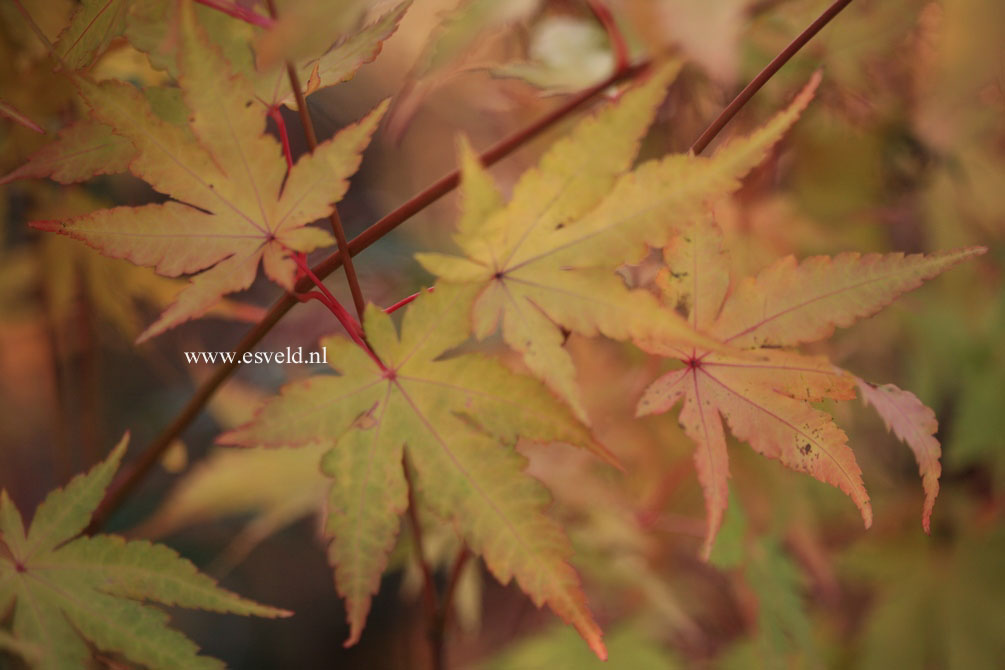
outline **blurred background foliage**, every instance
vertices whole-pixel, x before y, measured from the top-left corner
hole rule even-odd
[[[856,0],[762,90],[723,134],[742,133],[782,106],[815,68],[824,70],[824,85],[797,127],[735,197],[715,205],[739,278],[782,256],[858,251],[927,251],[976,243],[990,247],[986,257],[960,267],[818,347],[838,364],[873,382],[891,382],[917,393],[939,416],[944,470],[930,537],[920,530],[921,486],[911,454],[854,402],[832,407],[862,465],[876,511],[876,526],[864,532],[854,509],[839,493],[731,443],[732,500],[710,564],[698,559],[704,511],[687,441],[671,416],[632,420],[635,399],[659,371],[660,362],[626,345],[574,337],[570,341],[598,436],[627,466],[620,474],[571,449],[527,447],[533,470],[554,492],[553,512],[569,530],[592,603],[608,633],[611,660],[602,667],[572,631],[533,607],[514,587],[500,588],[474,560],[463,565],[447,650],[452,667],[534,669],[724,667],[1000,668],[1005,654],[1005,537],[1002,521],[1005,473],[1005,296],[1002,292],[1005,216],[1005,5],[995,0]],[[22,509],[33,508],[48,490],[98,458],[127,427],[142,446],[163,428],[209,370],[185,364],[181,351],[230,349],[278,294],[265,281],[201,319],[136,348],[131,340],[172,298],[179,284],[64,239],[30,232],[25,222],[156,198],[140,181],[125,175],[102,176],[78,187],[11,177],[0,181],[0,481]],[[325,480],[313,469],[317,450],[259,453],[211,447],[216,433],[241,421],[277,386],[312,372],[304,367],[260,366],[242,368],[113,523],[115,531],[164,539],[238,591],[298,612],[290,621],[256,621],[177,612],[176,621],[207,651],[237,668],[308,667],[425,668],[418,572],[404,531],[361,644],[344,651],[345,625],[316,529]],[[560,96],[605,78],[614,62],[604,30],[584,1],[563,0],[416,0],[379,58],[351,81],[315,94],[309,106],[323,138],[390,95],[393,115],[369,150],[340,209],[350,237],[454,166],[454,138],[463,132],[481,149],[552,108]],[[826,6],[819,0],[610,0],[608,4],[634,58],[677,53],[688,60],[643,148],[643,158],[685,149],[737,90]],[[73,92],[9,2],[0,3],[0,97],[53,134],[79,113]],[[448,196],[357,259],[366,296],[388,305],[431,281],[410,257],[416,249],[449,248],[456,203]],[[323,3],[287,0],[278,5],[312,30],[331,25],[330,40],[388,8],[387,2]],[[336,326],[322,307],[299,305],[258,348],[312,347]],[[94,77],[123,77],[143,87],[163,77],[124,41],[116,40],[92,69]],[[0,175],[16,170],[47,138],[0,118]],[[425,514],[428,548],[444,582],[458,544],[452,530]],[[58,34],[74,7],[70,0],[26,1],[50,38]],[[506,190],[562,127],[492,169]],[[296,154],[304,151],[295,114],[286,111]],[[328,283],[341,299],[348,295],[335,275]],[[628,272],[645,279],[645,265]]]

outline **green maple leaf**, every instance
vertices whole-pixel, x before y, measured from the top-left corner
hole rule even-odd
[[[417,254],[420,264],[443,280],[478,288],[470,326],[479,339],[501,328],[504,341],[521,354],[530,369],[570,403],[581,419],[587,418],[576,385],[573,361],[563,346],[565,330],[591,336],[600,333],[613,339],[643,341],[651,339],[712,348],[720,346],[697,332],[674,313],[661,309],[653,296],[643,290],[629,290],[615,270],[623,264],[641,261],[650,246],[664,246],[680,227],[700,212],[705,201],[736,189],[739,178],[755,166],[796,119],[811,97],[818,77],[777,117],[750,136],[729,143],[711,159],[678,154],[645,163],[628,173],[638,144],[677,69],[674,65],[658,68],[648,82],[623,95],[619,102],[580,123],[570,136],[555,143],[536,168],[526,172],[516,186],[511,201],[505,206],[469,150],[462,147],[464,209],[455,238],[466,257],[432,253]]]
[[[176,276],[200,271],[172,305],[138,338],[140,342],[207,311],[224,295],[250,287],[261,261],[268,276],[283,288],[292,289],[297,269],[290,253],[307,252],[334,242],[329,232],[306,225],[328,214],[347,189],[347,177],[359,167],[360,155],[387,105],[382,105],[356,125],[347,128],[303,158],[287,172],[278,141],[265,133],[265,117],[255,102],[250,82],[231,73],[227,62],[196,25],[190,2],[184,3],[180,17],[179,82],[190,113],[190,132],[155,116],[146,100],[133,86],[120,82],[94,83],[85,78],[77,78],[79,91],[97,119],[131,141],[137,153],[129,168],[157,190],[175,198],[163,204],[114,208],[59,222],[34,222],[33,226],[81,239],[107,255],[154,267],[161,275]]]
[[[0,613],[14,608],[12,632],[19,641],[38,651],[37,669],[83,668],[91,656],[87,642],[102,651],[120,653],[129,660],[153,668],[222,668],[220,661],[200,655],[194,643],[167,626],[167,614],[140,601],[148,600],[168,605],[267,617],[288,616],[292,613],[252,602],[222,588],[167,546],[141,541],[130,541],[113,535],[80,536],[119,466],[129,440],[126,435],[103,462],[48,495],[38,508],[26,533],[20,514],[4,490],[0,499]]]
[[[322,341],[340,376],[321,376],[285,387],[279,397],[266,404],[254,421],[219,438],[222,443],[252,446],[282,446],[327,441],[331,446],[322,459],[321,468],[332,480],[325,531],[333,538],[329,552],[339,593],[346,599],[351,645],[358,639],[399,528],[399,518],[407,507],[407,485],[402,465],[406,454],[423,500],[436,515],[452,520],[470,549],[484,557],[489,569],[503,584],[513,578],[538,606],[546,602],[556,613],[573,624],[600,657],[605,654],[600,632],[589,610],[575,571],[566,561],[572,551],[561,528],[543,513],[550,497],[542,485],[522,472],[526,460],[512,448],[518,438],[578,444],[610,458],[582,426],[538,381],[514,373],[492,359],[471,353],[441,360],[442,355],[467,339],[466,319],[474,292],[468,287],[442,285],[409,305],[399,337],[389,316],[370,305],[364,319],[366,337],[382,364],[342,337]]]

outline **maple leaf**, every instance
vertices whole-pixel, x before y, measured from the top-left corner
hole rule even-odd
[[[217,586],[212,579],[199,573],[195,566],[166,546],[109,535],[80,536],[121,462],[129,438],[126,434],[107,459],[73,480],[63,489],[52,491],[37,509],[27,533],[20,514],[4,489],[0,499],[0,611],[7,612],[13,603],[13,634],[20,640],[40,650],[41,657],[35,667],[49,669],[84,667],[91,655],[87,642],[104,651],[120,653],[131,661],[151,667],[223,668],[222,662],[198,654],[198,648],[183,635],[167,627],[165,613],[140,602],[146,599],[168,605],[267,617],[288,616],[292,613],[255,603]]]
[[[329,551],[338,591],[345,598],[351,631],[347,646],[357,641],[399,528],[399,517],[407,507],[407,485],[402,463],[406,455],[422,499],[435,514],[452,521],[472,551],[482,555],[495,577],[504,584],[513,577],[538,606],[545,603],[577,628],[599,657],[605,655],[600,631],[588,608],[575,571],[566,561],[571,551],[562,529],[544,514],[549,495],[542,485],[522,472],[526,460],[512,448],[518,436],[529,440],[577,444],[609,458],[605,451],[555,398],[534,379],[513,373],[494,360],[473,353],[440,360],[440,356],[468,338],[467,315],[473,295],[471,288],[441,285],[409,305],[399,337],[389,316],[369,305],[364,321],[367,340],[383,365],[342,337],[322,341],[340,376],[321,376],[284,387],[280,396],[265,405],[252,423],[221,436],[220,443],[253,446],[283,446],[327,441],[332,447],[322,459],[321,468],[333,481],[328,502],[327,534],[333,538]]]
[[[83,77],[77,80],[80,91],[97,119],[131,141],[137,153],[129,169],[174,200],[163,204],[114,208],[63,221],[33,222],[34,227],[79,238],[107,255],[154,267],[161,275],[174,276],[200,271],[171,307],[137,339],[143,341],[209,310],[224,294],[248,288],[255,278],[260,260],[268,276],[285,289],[293,288],[296,266],[289,254],[307,251],[333,243],[330,233],[306,225],[328,214],[347,189],[347,178],[359,165],[361,153],[387,105],[382,104],[356,125],[350,126],[297,162],[287,174],[278,141],[265,133],[265,117],[253,103],[254,95],[247,80],[231,74],[226,61],[195,24],[190,2],[182,10],[178,79],[191,114],[191,132],[198,141],[193,142],[188,131],[154,116],[147,101],[132,86],[119,82],[93,83]]]
[[[702,218],[664,250],[669,270],[662,283],[667,299],[688,313],[689,323],[730,345],[758,353],[757,358],[742,358],[726,353],[653,343],[653,351],[662,348],[664,355],[683,361],[685,365],[658,378],[644,393],[637,406],[638,415],[666,412],[683,399],[679,420],[689,437],[696,442],[695,463],[707,506],[707,528],[703,553],[707,558],[727,505],[728,459],[722,417],[726,419],[734,435],[760,453],[841,489],[857,504],[867,528],[871,524],[872,511],[858,465],[845,435],[829,415],[810,404],[827,398],[839,400],[854,398],[855,378],[822,358],[802,355],[777,349],[829,337],[837,325],[844,326],[874,313],[902,294],[959,262],[984,252],[978,247],[925,255],[844,253],[834,257],[814,256],[797,265],[794,257],[785,257],[752,278],[744,279],[727,298],[729,270],[719,228],[710,217]]]
[[[657,70],[647,83],[624,94],[618,103],[581,122],[568,137],[556,142],[537,166],[522,176],[508,205],[500,206],[498,195],[488,195],[490,180],[463,144],[461,152],[463,212],[455,239],[467,257],[430,253],[417,254],[419,262],[442,280],[476,286],[480,290],[472,314],[472,329],[478,338],[486,337],[500,326],[505,343],[522,354],[529,368],[569,402],[581,419],[587,420],[576,383],[573,361],[563,346],[565,330],[589,336],[599,333],[614,339],[657,340],[714,348],[720,346],[698,333],[673,312],[661,309],[653,296],[644,290],[629,290],[614,270],[623,264],[641,261],[650,246],[664,246],[680,226],[700,211],[703,201],[736,189],[739,178],[757,164],[806,106],[819,79],[817,75],[788,108],[751,136],[731,142],[711,159],[678,154],[645,163],[625,175],[634,158],[639,142],[678,67],[670,64]]]

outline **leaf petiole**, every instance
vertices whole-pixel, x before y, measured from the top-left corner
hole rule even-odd
[[[269,28],[273,26],[275,21],[236,3],[223,0],[195,0],[200,4],[246,22],[250,24],[265,28]]]
[[[288,169],[293,168],[293,162],[291,149],[286,125],[279,106],[270,106],[268,109],[268,115],[276,123]]]
[[[298,301],[305,302],[302,296],[308,299],[317,299],[328,308],[344,328],[352,340],[365,351],[378,365],[383,370],[387,369],[366,342],[364,338],[363,330],[359,322],[354,319],[309,267],[304,254],[287,249],[292,259],[298,265],[298,274],[311,280],[319,290],[302,294],[291,293]]]

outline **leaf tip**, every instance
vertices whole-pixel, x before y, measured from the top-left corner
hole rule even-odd
[[[131,434],[129,430],[126,430],[123,434],[119,441],[112,450],[107,460],[112,460],[116,462],[115,467],[117,468],[127,449],[130,440]]]
[[[706,537],[701,548],[699,556],[702,562],[706,563],[710,562],[711,555],[714,544],[714,535],[708,534]]]
[[[600,661],[608,661],[608,652],[599,634],[598,635],[589,640],[588,643],[591,649]]]
[[[40,221],[32,221],[28,224],[31,228],[45,232],[52,232],[59,233],[63,232],[64,228],[63,224],[59,221],[53,220],[44,220]]]
[[[355,645],[359,641],[361,634],[361,630],[359,626],[353,623],[351,625],[349,637],[343,642],[343,648],[349,648]]]

